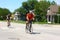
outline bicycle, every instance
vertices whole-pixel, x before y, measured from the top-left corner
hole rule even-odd
[[[8,27],[12,24],[10,24],[10,20],[7,20],[7,25]]]
[[[30,20],[26,25],[26,28],[25,29],[26,33],[32,33],[33,32],[32,23]]]

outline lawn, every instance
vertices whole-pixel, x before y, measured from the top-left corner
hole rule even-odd
[[[26,24],[24,23],[26,22],[21,20],[15,21],[15,20],[11,20],[11,22],[18,23]],[[33,24],[47,24],[47,22],[33,22]],[[0,20],[1,21],[6,22],[8,20]]]

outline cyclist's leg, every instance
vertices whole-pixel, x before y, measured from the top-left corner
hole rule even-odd
[[[28,23],[26,21],[26,28],[27,30]]]
[[[9,26],[9,20],[7,20],[7,26]]]
[[[10,19],[9,21],[9,27],[10,25]]]
[[[27,20],[26,22],[26,28],[25,29],[27,33],[28,29],[29,24]]]
[[[32,20],[29,22],[30,26],[29,31],[32,32]]]
[[[10,25],[10,20],[7,20],[7,23],[9,27]]]

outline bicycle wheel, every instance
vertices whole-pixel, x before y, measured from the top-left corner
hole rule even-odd
[[[25,32],[28,33],[29,29],[29,25],[27,24],[26,23]]]
[[[10,24],[10,20],[8,20],[7,25],[9,28]]]
[[[32,25],[30,23],[29,25],[29,32],[32,33],[33,31]]]

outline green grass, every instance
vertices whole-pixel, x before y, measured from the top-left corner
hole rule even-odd
[[[47,22],[35,22],[35,24],[47,24]]]
[[[11,20],[11,22],[16,23],[26,24],[25,23],[25,21],[19,20],[17,21]],[[49,24],[46,22],[33,22],[33,24]],[[59,23],[51,23],[51,25],[60,25]],[[2,22],[7,22],[7,20],[0,20]]]
[[[5,20],[0,20],[1,21],[7,21]]]
[[[11,20],[11,22],[18,23],[26,24],[24,23],[26,22],[21,20],[15,21],[15,20]],[[47,24],[47,22],[33,22],[33,24]],[[6,21],[8,20],[0,20],[1,21],[7,22]]]
[[[16,23],[20,23],[25,24],[25,21],[19,20],[20,21],[16,21],[12,20],[12,22]]]
[[[47,24],[47,22],[33,22],[33,24]],[[13,21],[11,22],[20,23],[25,24],[25,21],[18,20],[20,21]]]
[[[11,22],[16,23],[20,23],[25,24],[25,21],[20,20],[16,21],[15,20],[11,20]],[[7,20],[0,20],[2,22],[7,22]]]

